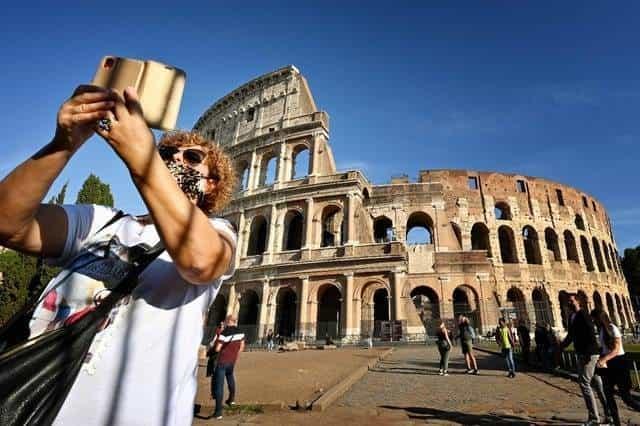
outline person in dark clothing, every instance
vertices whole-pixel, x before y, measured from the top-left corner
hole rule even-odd
[[[529,357],[531,340],[529,328],[525,324],[524,320],[520,320],[519,325],[517,328],[518,338],[521,348],[523,361],[528,364],[529,362]]]
[[[215,351],[219,353],[214,375],[215,379],[215,399],[216,403],[214,415],[215,419],[221,419],[223,411],[224,382],[226,377],[228,386],[229,394],[226,404],[231,405],[235,405],[235,398],[236,390],[234,374],[234,367],[239,355],[244,349],[245,343],[245,339],[244,335],[236,325],[237,321],[233,316],[229,315],[225,321],[225,328],[219,336],[216,343]]]
[[[591,316],[599,329],[599,334],[601,350],[601,354],[597,364],[597,373],[602,377],[604,388],[604,392],[614,425],[619,426],[621,425],[619,414],[615,397],[615,388],[617,387],[621,398],[628,407],[636,411],[640,411],[640,402],[635,399],[630,392],[632,385],[627,361],[625,357],[625,353],[622,342],[622,333],[611,321],[607,313],[601,309],[595,309],[591,312]]]
[[[437,344],[440,355],[439,371],[439,375],[444,376],[448,376],[448,367],[449,355],[451,348],[451,342],[448,331],[444,322],[445,321],[441,321],[437,335]]]
[[[545,327],[540,323],[536,323],[535,332],[534,331],[535,350],[537,361],[546,369],[548,368],[547,364],[547,360],[548,340]]]
[[[216,344],[220,335],[224,328],[224,322],[221,322],[216,329],[213,337],[211,341],[208,346],[207,352],[208,362],[207,360],[206,375],[207,377],[211,377],[210,388],[210,393],[212,398],[215,398],[215,370],[219,353],[215,351]]]
[[[459,330],[459,335],[460,343],[463,355],[464,355],[467,368],[466,373],[469,374],[478,374],[477,362],[473,352],[473,343],[474,333],[467,317],[461,315],[458,320]]]
[[[560,345],[560,349],[565,348],[573,343],[575,352],[577,356],[577,364],[579,379],[579,383],[589,415],[587,425],[595,425],[600,424],[601,419],[593,392],[594,389],[603,406],[606,418],[609,418],[609,409],[605,397],[601,377],[595,374],[596,365],[599,358],[599,347],[595,332],[595,328],[592,320],[588,313],[581,308],[575,294],[569,295],[569,307],[571,311],[568,327],[568,334]]]

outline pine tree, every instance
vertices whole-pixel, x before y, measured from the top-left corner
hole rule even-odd
[[[98,177],[93,174],[90,174],[83,184],[77,196],[76,204],[95,204],[113,207],[114,203],[113,197],[109,185],[101,181]]]

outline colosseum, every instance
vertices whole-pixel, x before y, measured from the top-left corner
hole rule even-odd
[[[235,161],[241,178],[235,199],[223,214],[240,231],[235,261],[237,269],[232,279],[224,284],[212,307],[207,324],[216,324],[226,313],[234,313],[251,341],[259,341],[270,329],[287,339],[320,340],[328,336],[341,343],[357,342],[364,338],[407,341],[424,339],[440,320],[453,321],[459,314],[467,315],[482,334],[495,327],[500,316],[523,320],[530,325],[549,322],[559,332],[567,326],[567,293],[576,293],[584,307],[604,307],[619,325],[626,326],[633,321],[633,311],[611,228],[611,222],[603,205],[584,191],[542,178],[507,173],[441,169],[421,171],[414,183],[405,176],[393,177],[388,184],[372,184],[360,170],[337,171],[329,141],[329,115],[317,108],[306,78],[292,65],[252,79],[216,102],[198,119],[193,129],[222,144]]]

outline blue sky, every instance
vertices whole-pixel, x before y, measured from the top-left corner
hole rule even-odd
[[[99,59],[106,54],[159,60],[187,70],[188,78],[178,127],[191,128],[201,113],[216,100],[249,79],[288,64],[295,64],[308,79],[319,107],[331,115],[331,143],[339,169],[361,168],[374,183],[386,183],[393,174],[406,173],[414,179],[422,168],[462,168],[506,171],[550,178],[584,190],[603,202],[612,218],[619,249],[640,244],[639,148],[640,128],[640,57],[638,53],[640,2],[423,2],[426,6],[415,6],[419,2],[274,2],[269,9],[263,9],[264,2],[112,2],[90,5],[86,2],[46,2],[4,7],[0,39],[2,66],[0,117],[4,135],[4,155],[0,160],[0,174],[4,175],[51,138],[58,106],[77,85],[91,80]],[[102,140],[94,138],[80,151],[53,186],[53,194],[68,180],[71,184],[67,201],[73,202],[81,184],[91,171],[111,185],[117,207],[139,214],[145,210],[121,162]]]

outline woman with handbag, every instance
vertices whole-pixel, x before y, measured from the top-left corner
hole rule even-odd
[[[448,376],[448,368],[449,356],[452,344],[449,335],[446,325],[443,320],[442,322],[441,320],[437,334],[437,344],[440,355],[439,370],[439,375],[444,376]]]
[[[228,221],[208,217],[228,203],[236,178],[231,162],[219,147],[196,133],[178,132],[165,135],[157,146],[143,116],[137,93],[130,87],[121,94],[91,86],[80,86],[59,110],[53,140],[0,181],[0,245],[31,255],[44,256],[64,270],[49,283],[33,311],[24,312],[31,317],[29,341],[0,353],[0,425],[59,424],[103,425],[108,424],[188,425],[192,423],[199,349],[203,331],[200,323],[223,282],[233,274],[233,254],[237,237]],[[94,133],[98,133],[122,161],[150,214],[138,217],[116,213],[115,209],[93,205],[54,205],[41,203],[54,181],[72,157]],[[10,326],[0,333],[0,338],[11,331]]]

